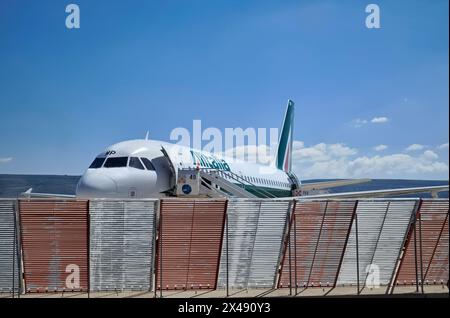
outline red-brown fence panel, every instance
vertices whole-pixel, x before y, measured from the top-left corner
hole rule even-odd
[[[88,290],[88,201],[38,200],[20,200],[19,204],[25,286],[26,292]]]
[[[422,200],[415,222],[411,229],[405,248],[397,274],[396,285],[409,285],[423,282],[429,284],[447,284],[449,276],[449,270],[448,266],[449,256],[449,229],[448,225],[449,203],[448,199],[440,200],[435,199],[431,200]]]
[[[156,281],[157,289],[178,289],[216,289],[218,270],[222,241],[226,204],[226,200],[220,200],[162,199],[160,203],[160,219],[158,243],[158,251],[156,269]]]
[[[439,283],[447,283],[449,278],[449,226],[448,213],[447,215],[443,229],[432,259],[425,273],[425,282],[434,284]]]
[[[297,286],[301,287],[320,286],[335,286],[337,277],[342,261],[343,255],[348,238],[356,206],[356,201],[298,201],[292,216],[288,238],[283,259],[279,287]]]

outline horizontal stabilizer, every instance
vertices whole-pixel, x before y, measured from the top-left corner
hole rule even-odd
[[[21,197],[28,198],[76,198],[76,196],[75,195],[61,194],[41,193],[34,193],[32,192],[33,188],[29,188],[28,190],[20,194]]]

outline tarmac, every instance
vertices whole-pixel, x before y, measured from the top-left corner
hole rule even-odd
[[[378,288],[363,288],[358,295],[356,286],[348,287],[323,288],[319,287],[301,288],[294,288],[266,289],[229,289],[228,294],[226,289],[208,290],[177,290],[150,292],[146,291],[100,292],[65,292],[29,293],[20,295],[20,298],[162,298],[193,298],[251,298],[280,297],[310,297],[331,298],[335,297],[368,298],[382,298],[401,297],[436,298],[449,297],[449,290],[447,286],[443,285],[424,285],[422,294],[421,285],[417,291],[416,286],[396,286],[392,294],[386,294],[387,286],[382,286]],[[11,293],[0,293],[0,298],[13,298]],[[18,298],[18,294],[14,294],[14,298]]]

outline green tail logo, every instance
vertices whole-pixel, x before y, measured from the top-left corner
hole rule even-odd
[[[283,123],[277,151],[276,162],[277,168],[286,172],[291,172],[292,162],[292,154],[293,132],[294,108],[294,101],[288,100],[286,111]]]

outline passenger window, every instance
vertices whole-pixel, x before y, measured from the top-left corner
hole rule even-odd
[[[104,165],[105,168],[109,168],[126,167],[127,165],[128,157],[111,157],[107,159]]]
[[[147,170],[151,170],[154,171],[155,169],[153,165],[149,159],[142,157],[141,158],[141,159],[143,163],[147,169]]]
[[[97,159],[96,157],[89,167],[91,169],[93,169],[100,168],[103,164],[106,158],[104,157],[98,157]]]
[[[129,167],[131,167],[142,170],[146,170],[145,169],[138,157],[130,157]]]

